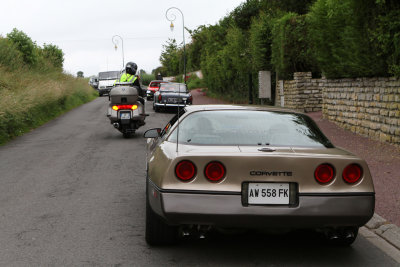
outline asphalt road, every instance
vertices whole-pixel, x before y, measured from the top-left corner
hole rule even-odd
[[[146,120],[147,124],[131,139],[123,139],[121,134],[110,125],[105,115],[108,99],[103,97],[78,108],[0,148],[0,266],[163,266],[167,265],[254,266],[399,266],[393,260],[362,237],[358,238],[351,248],[326,246],[318,235],[307,232],[277,235],[252,233],[248,235],[222,235],[214,234],[203,240],[185,240],[179,246],[155,248],[148,247],[144,241],[145,189],[145,141],[141,136],[146,129],[163,126],[173,114],[152,113],[151,105],[146,105],[150,116]]]

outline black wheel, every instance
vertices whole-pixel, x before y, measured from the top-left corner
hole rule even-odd
[[[171,226],[165,223],[161,217],[154,212],[151,208],[148,198],[147,181],[146,182],[146,222],[145,239],[148,245],[153,246],[171,245],[177,243],[178,231],[178,226]]]
[[[350,227],[352,228],[348,228],[338,229],[335,233],[335,238],[332,238],[332,235],[330,235],[326,236],[328,243],[337,246],[350,246],[356,240],[358,233],[359,228],[357,227]]]
[[[155,112],[160,112],[160,108],[156,106],[154,108]]]
[[[102,97],[103,94],[101,93],[99,93],[99,97]]]

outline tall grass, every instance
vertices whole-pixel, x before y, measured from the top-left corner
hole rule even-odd
[[[71,109],[96,98],[96,91],[91,88],[84,79],[75,78],[70,75],[55,71],[51,72],[45,72],[29,71],[25,69],[19,69],[15,71],[7,70],[4,66],[0,65],[0,145],[5,143],[11,139],[41,125],[67,111]]]

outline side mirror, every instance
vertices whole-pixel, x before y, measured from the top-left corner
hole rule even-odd
[[[150,129],[145,132],[143,136],[145,137],[143,138],[157,138],[159,137],[161,132],[161,128],[153,128],[155,129]]]

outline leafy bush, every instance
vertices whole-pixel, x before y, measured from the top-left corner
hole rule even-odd
[[[179,73],[179,64],[180,58],[178,54],[178,47],[175,39],[169,39],[166,45],[163,45],[163,50],[160,57],[160,61],[165,68],[167,76],[171,76],[175,75]]]
[[[38,60],[38,57],[36,47],[36,43],[33,42],[32,39],[23,32],[18,30],[15,27],[11,32],[7,34],[7,38],[14,43],[16,47],[22,54],[23,59],[26,64],[30,65],[35,65]]]
[[[307,21],[309,26],[310,38],[313,45],[315,57],[324,74],[328,77],[353,77],[376,76],[387,75],[387,67],[384,58],[379,57],[377,51],[369,41],[366,25],[368,19],[372,19],[369,13],[370,8],[366,8],[365,3],[358,4],[356,0],[344,0],[340,1],[324,0],[317,0],[307,16]]]
[[[10,70],[14,70],[23,66],[23,60],[21,52],[17,50],[14,44],[9,40],[5,38],[0,38],[0,65],[4,66]]]
[[[55,45],[49,44],[44,44],[42,49],[41,50],[40,48],[41,56],[49,62],[51,63],[52,67],[59,69],[62,69],[64,60],[64,54],[62,50]]]
[[[271,34],[273,24],[272,19],[269,15],[265,13],[261,13],[259,17],[254,19],[250,29],[250,49],[252,60],[252,68],[255,73],[261,70],[272,70],[271,58],[272,32]]]
[[[206,83],[205,83],[204,79],[200,79],[196,74],[192,74],[188,79],[187,81],[187,85],[189,90],[200,88],[204,88],[206,87]]]
[[[144,73],[140,75],[140,77],[142,84],[148,86],[151,81],[154,80],[155,80],[155,76],[154,74],[150,74]]]
[[[400,7],[400,3],[395,1],[381,1],[375,5],[374,9],[376,13],[373,17],[374,19],[369,20],[368,30],[370,35],[370,43],[373,45],[377,52],[378,57],[386,59],[386,63],[388,67],[388,73],[395,76],[400,77]]]
[[[250,56],[248,46],[248,36],[237,27],[233,27],[228,29],[226,37],[226,44],[221,50],[208,54],[206,58],[202,60],[202,69],[208,89],[215,94],[224,96],[226,99],[230,99],[236,101],[241,101],[247,97],[247,83],[248,75],[251,69]]]
[[[174,81],[178,83],[183,83],[184,82],[183,75],[179,75],[175,76],[175,77]]]
[[[275,67],[275,69],[278,73],[280,78],[287,79],[292,78],[294,72],[317,71],[312,55],[311,49],[308,39],[307,26],[305,22],[305,15],[300,16],[294,13],[288,13],[280,18],[275,20],[272,31],[272,37],[273,41],[272,46],[272,63]]]

